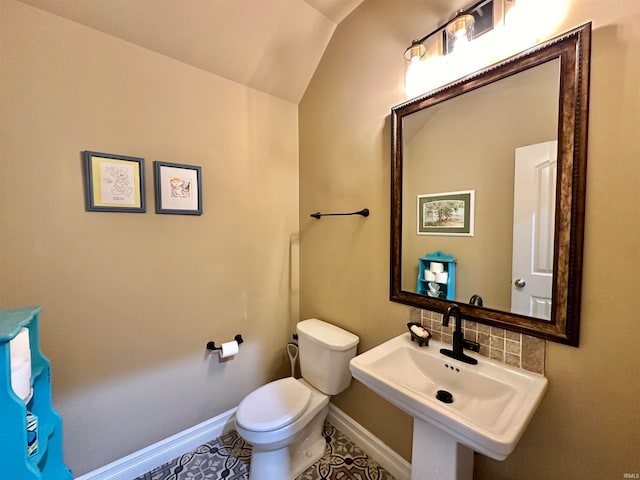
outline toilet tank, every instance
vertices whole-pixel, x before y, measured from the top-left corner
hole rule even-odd
[[[346,389],[350,384],[352,378],[349,368],[349,362],[355,356],[359,337],[341,328],[318,319],[308,319],[298,323],[297,327],[301,372],[304,379],[320,391],[328,395],[335,395]]]

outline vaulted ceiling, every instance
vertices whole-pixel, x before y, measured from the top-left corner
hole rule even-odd
[[[337,25],[364,0],[190,0],[183,2],[170,0],[19,0],[25,3],[142,47],[255,89],[295,103],[299,102]]]

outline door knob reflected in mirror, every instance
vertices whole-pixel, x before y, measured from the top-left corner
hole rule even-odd
[[[514,282],[515,287],[518,288],[523,288],[526,286],[526,282],[522,279],[516,279]]]

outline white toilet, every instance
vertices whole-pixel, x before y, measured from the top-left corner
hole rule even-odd
[[[338,327],[317,319],[308,319],[298,323],[297,328],[302,379],[289,377],[271,382],[252,392],[241,401],[237,409],[235,423],[238,434],[253,447],[250,468],[250,480],[292,480],[323,456],[326,442],[322,434],[323,424],[328,412],[329,397],[345,390],[352,382],[348,363],[355,355],[359,337]]]

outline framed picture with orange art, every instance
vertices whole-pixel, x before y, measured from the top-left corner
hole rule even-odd
[[[202,190],[201,167],[197,166],[154,161],[155,191],[156,214],[202,215]]]

